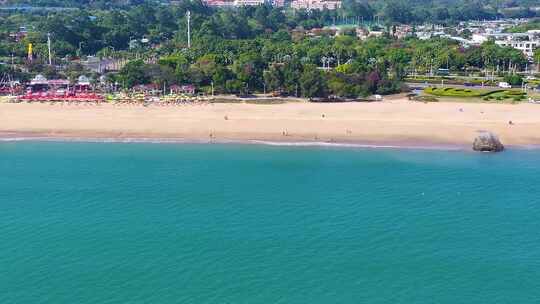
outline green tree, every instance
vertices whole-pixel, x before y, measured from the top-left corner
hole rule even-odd
[[[504,81],[509,83],[509,84],[514,86],[523,84],[523,78],[521,75],[515,74],[510,74],[512,75],[507,75],[504,77]]]
[[[264,72],[264,79],[267,89],[267,90],[274,91],[282,91],[283,86],[284,82],[284,76],[281,68],[280,65],[276,64],[272,64],[267,71]]]
[[[311,98],[324,96],[326,88],[325,78],[319,69],[315,65],[309,64],[304,66],[304,69],[300,78],[300,86],[302,94],[305,97]]]
[[[130,88],[136,85],[141,84],[147,84],[150,80],[145,72],[145,63],[141,60],[129,61],[120,71],[119,74],[118,73],[120,82],[124,88]]]

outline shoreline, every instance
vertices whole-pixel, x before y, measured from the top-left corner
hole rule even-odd
[[[410,143],[398,142],[380,142],[376,143],[360,142],[338,142],[304,141],[279,141],[257,140],[220,139],[210,140],[202,140],[178,138],[144,137],[90,137],[68,136],[58,137],[33,135],[33,136],[20,134],[14,137],[0,134],[0,143],[27,142],[55,142],[59,143],[66,142],[78,143],[145,144],[167,144],[176,145],[187,144],[216,145],[248,145],[278,147],[290,147],[307,148],[311,147],[326,148],[363,149],[415,150],[438,151],[479,153],[472,150],[472,145],[448,144],[421,142]],[[540,150],[540,144],[532,144],[530,145],[506,145],[504,150]]]
[[[306,147],[335,148],[366,149],[419,150],[450,151],[473,152],[472,145],[456,144],[445,144],[433,142],[394,141],[374,142],[351,141],[347,142],[309,141],[296,141],[286,140],[276,141],[256,139],[248,139],[244,140],[236,139],[211,139],[213,140],[161,137],[117,137],[95,136],[87,137],[73,134],[62,136],[49,136],[45,134],[11,133],[7,134],[0,132],[0,143],[19,142],[58,142],[91,143],[152,144],[193,144],[210,145],[214,144],[219,145],[254,145],[280,147],[297,147],[301,148]],[[507,149],[534,150],[540,149],[540,145],[512,145],[506,147]]]
[[[276,147],[290,147],[307,148],[311,147],[326,148],[367,149],[415,150],[454,151],[473,152],[470,147],[458,145],[446,145],[422,143],[410,144],[388,142],[384,143],[338,142],[293,141],[276,141],[254,140],[240,140],[228,139],[206,141],[202,140],[174,138],[145,138],[141,137],[137,138],[118,138],[96,137],[23,137],[0,137],[0,143],[19,142],[49,142],[96,143],[142,144],[170,144],[175,145],[180,144],[223,145],[248,145]]]
[[[290,146],[305,146],[366,147],[459,150],[470,150],[475,136],[481,131],[488,130],[498,135],[505,146],[513,148],[536,149],[540,146],[540,106],[528,104],[510,105],[493,104],[435,103],[426,104],[411,102],[399,96],[376,103],[316,103],[300,102],[266,105],[228,103],[187,105],[175,107],[163,107],[103,104],[98,106],[85,105],[12,104],[0,103],[0,141],[32,140],[37,141],[66,141],[184,143],[239,143]],[[515,122],[509,126],[508,120]]]

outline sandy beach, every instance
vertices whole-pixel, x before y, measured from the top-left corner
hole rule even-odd
[[[469,146],[479,131],[488,130],[497,134],[505,145],[540,145],[540,105],[528,104],[513,105],[461,103],[413,103],[402,97],[393,97],[382,102],[364,103],[336,103],[328,104],[301,102],[267,105],[235,103],[224,103],[162,107],[153,105],[146,107],[138,105],[74,105],[26,104],[0,104],[0,136],[4,138],[28,137],[83,138],[163,138],[202,141],[252,140],[294,142],[319,142],[352,143],[380,145],[452,145]]]

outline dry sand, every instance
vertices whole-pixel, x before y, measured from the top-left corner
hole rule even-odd
[[[188,105],[172,107],[145,106],[84,105],[14,104],[0,103],[0,136],[5,138],[42,136],[51,137],[118,138],[168,138],[203,141],[212,140],[241,140],[338,142],[383,145],[470,145],[479,130],[488,130],[497,134],[505,145],[540,145],[540,105],[528,104],[513,105],[457,103],[414,103],[400,97],[376,103],[343,103],[321,104],[303,102],[269,105],[241,104],[226,104]],[[509,125],[510,119],[515,124]]]

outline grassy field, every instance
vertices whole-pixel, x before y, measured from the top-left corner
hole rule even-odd
[[[459,101],[480,102],[507,103],[518,103],[526,100],[528,95],[520,90],[504,89],[491,90],[489,89],[479,89],[457,88],[437,88],[429,87],[424,90],[424,94],[440,97],[455,99],[459,99]]]

